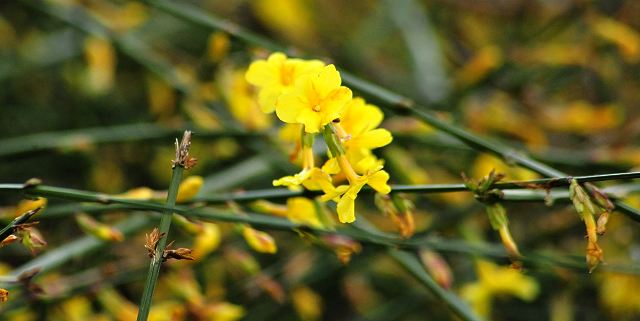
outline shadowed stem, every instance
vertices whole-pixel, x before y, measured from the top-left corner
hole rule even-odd
[[[156,254],[152,257],[143,294],[137,319],[138,321],[147,320],[149,313],[154,292],[163,259],[163,252],[167,243],[168,233],[173,215],[173,211],[169,210],[165,210],[162,215],[160,224],[159,235],[163,235],[157,243],[156,250]],[[180,183],[184,169],[184,167],[177,164],[174,168],[169,188],[166,205],[171,207],[175,206]]]

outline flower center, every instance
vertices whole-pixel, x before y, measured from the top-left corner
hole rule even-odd
[[[315,105],[311,108],[316,112],[319,112],[321,108],[320,107],[319,105]]]

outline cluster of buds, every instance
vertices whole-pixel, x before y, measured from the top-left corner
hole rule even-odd
[[[503,193],[497,189],[492,189],[491,186],[505,177],[505,173],[500,173],[496,174],[494,169],[489,174],[478,181],[474,179],[468,179],[464,173],[461,174],[465,182],[465,186],[474,193],[477,200],[485,204],[490,223],[493,229],[498,231],[506,250],[511,263],[510,267],[515,269],[520,270],[522,266],[521,260],[522,256],[519,251],[517,246],[510,233],[508,226],[508,220],[506,211],[502,205],[498,203]]]
[[[299,143],[303,169],[300,173],[274,181],[275,186],[292,186],[302,185],[311,190],[323,190],[322,201],[334,200],[338,203],[337,210],[340,222],[349,223],[355,220],[355,200],[362,187],[367,184],[380,193],[386,194],[391,191],[387,183],[389,176],[383,169],[382,161],[377,159],[371,150],[388,144],[393,140],[390,132],[385,129],[376,128],[383,119],[383,114],[378,107],[368,104],[360,97],[353,98],[351,90],[341,84],[340,74],[333,65],[326,65],[318,60],[306,60],[289,58],[281,52],[272,53],[266,60],[257,60],[250,65],[245,76],[247,81],[259,89],[258,101],[263,112],[270,113],[275,112],[279,119],[287,124],[283,130],[287,130],[287,126],[299,126],[300,137],[296,139]],[[312,147],[317,133],[322,133],[328,148],[330,158],[321,168],[315,166]],[[337,185],[333,183],[346,180],[348,185]]]
[[[605,227],[610,212],[614,209],[614,205],[607,196],[593,185],[588,183],[580,184],[575,178],[569,178],[570,188],[570,198],[581,218],[585,223],[587,234],[588,244],[586,254],[586,260],[590,273],[599,263],[603,263],[602,251],[597,242],[597,236],[605,233]],[[596,223],[594,216],[595,212],[598,207],[603,213]]]

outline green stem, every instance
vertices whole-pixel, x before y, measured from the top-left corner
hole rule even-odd
[[[173,210],[165,210],[162,215],[160,224],[159,235],[165,234],[157,241],[156,250],[156,255],[153,256],[151,260],[149,271],[143,294],[137,319],[139,321],[147,320],[150,310],[151,304],[160,270],[161,264],[163,260],[163,252],[167,242],[168,234],[173,214]],[[166,205],[169,207],[175,206],[176,200],[178,193],[180,183],[184,169],[184,167],[177,164],[174,168],[169,188]]]

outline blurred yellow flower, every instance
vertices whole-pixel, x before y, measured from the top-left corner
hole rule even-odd
[[[273,254],[277,252],[277,246],[274,239],[268,234],[254,229],[249,226],[244,226],[242,232],[243,236],[251,248],[259,252],[264,253],[268,253]]]
[[[185,202],[195,197],[202,186],[204,182],[203,178],[199,176],[189,176],[180,183],[179,189],[176,201],[178,203]]]
[[[217,224],[208,222],[202,222],[201,224],[203,228],[202,232],[197,235],[194,242],[193,249],[193,261],[197,262],[204,258],[212,252],[217,249],[221,241],[221,232],[219,227]]]
[[[316,133],[327,124],[340,117],[340,113],[346,108],[352,97],[352,91],[346,87],[341,86],[341,77],[333,64],[325,67],[319,75],[303,75],[297,78],[295,85],[296,94],[288,93],[284,93],[277,99],[276,108],[276,114],[283,122],[290,123],[299,123],[305,125],[305,132],[310,133]]]
[[[260,88],[259,99],[259,103],[260,107],[264,113],[272,113],[276,108],[276,102],[282,93],[290,93],[292,94],[296,92],[296,81],[300,76],[310,74],[317,76],[322,70],[324,66],[324,62],[317,60],[304,60],[292,58],[288,58],[284,53],[276,52],[269,56],[267,60],[258,60],[253,62],[249,67],[245,75],[246,81],[250,84]]]
[[[76,213],[75,216],[76,221],[81,228],[84,232],[97,238],[104,241],[111,242],[121,242],[124,238],[123,233],[111,226],[100,222],[94,219],[94,218],[83,213]]]
[[[591,25],[596,34],[619,47],[621,55],[630,63],[635,63],[640,61],[640,34],[635,30],[629,26],[623,23],[611,18],[599,16],[592,21]]]
[[[640,313],[640,277],[636,275],[609,272],[605,272],[600,279],[600,299],[611,311],[615,315],[619,315],[625,313]]]
[[[322,315],[323,305],[322,297],[315,292],[310,288],[305,286],[301,286],[292,290],[290,294],[292,303],[297,313],[303,321],[315,321],[321,319]]]
[[[219,72],[219,82],[229,110],[235,119],[244,125],[247,129],[260,131],[269,128],[273,121],[273,117],[265,114],[261,111],[261,107],[256,100],[254,89],[250,85],[244,77],[245,73],[245,69],[236,69],[230,65],[224,65]],[[246,74],[250,74],[247,70]]]
[[[321,228],[324,226],[320,220],[315,206],[312,200],[302,197],[296,197],[287,199],[287,217],[295,223],[300,224],[308,225],[312,227]]]
[[[468,284],[462,287],[460,292],[462,297],[471,303],[474,310],[482,316],[489,317],[491,310],[491,304],[495,296],[504,295],[509,295],[514,296],[524,301],[529,302],[533,301],[538,295],[540,291],[539,285],[536,279],[525,275],[514,269],[499,266],[491,262],[482,260],[476,262],[478,281],[474,283]]]

